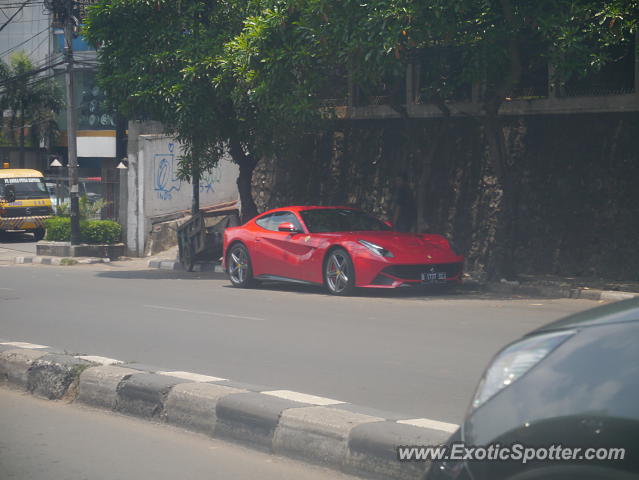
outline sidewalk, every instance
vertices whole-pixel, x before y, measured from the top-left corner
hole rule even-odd
[[[563,277],[552,275],[519,275],[517,280],[507,280],[479,282],[470,277],[469,283],[474,283],[484,290],[491,292],[505,294],[551,298],[575,298],[599,301],[617,301],[639,296],[639,282],[622,281],[614,281],[597,278],[569,277]]]

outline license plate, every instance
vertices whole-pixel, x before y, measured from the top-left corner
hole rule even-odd
[[[21,230],[22,229],[32,229],[36,228],[36,224],[31,222],[27,222],[20,225]]]
[[[447,280],[447,272],[425,272],[421,274],[421,279],[422,283],[435,283],[445,281]]]

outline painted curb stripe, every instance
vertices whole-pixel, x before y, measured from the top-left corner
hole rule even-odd
[[[194,382],[202,383],[209,382],[215,382],[224,381],[228,379],[188,372],[182,371],[160,371],[156,374],[170,376],[193,381]]]
[[[1,345],[14,346],[18,348],[31,349],[42,349],[49,348],[48,346],[29,343],[23,342],[2,342]]]
[[[266,391],[260,392],[263,394],[303,403],[307,403],[312,405],[323,406],[342,404],[346,402],[323,397],[316,396],[288,390],[275,390],[273,391]]]
[[[419,427],[438,430],[453,433],[458,429],[459,425],[425,418],[418,418],[414,419],[399,420],[395,423],[411,425]]]
[[[101,364],[105,366],[124,363],[122,361],[106,357],[101,356],[89,355],[80,355],[74,357],[76,358],[92,362]]]

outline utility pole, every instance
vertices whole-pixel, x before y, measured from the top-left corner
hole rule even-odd
[[[79,191],[78,180],[78,172],[75,103],[74,98],[73,65],[73,47],[74,27],[73,8],[75,4],[75,0],[66,0],[64,7],[65,8],[64,21],[64,34],[65,40],[64,55],[66,63],[66,80],[67,112],[68,167],[69,179],[71,226],[71,235],[70,239],[72,246],[80,243]]]

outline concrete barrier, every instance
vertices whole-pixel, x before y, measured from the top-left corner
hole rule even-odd
[[[410,445],[435,445],[444,442],[456,426],[422,419],[421,424],[437,427],[429,428],[407,424],[417,422],[398,414],[378,411],[336,400],[188,372],[170,371],[142,364],[98,365],[99,361],[116,361],[97,356],[85,355],[80,358],[46,351],[43,346],[18,342],[7,342],[12,344],[31,345],[31,349],[11,347],[0,343],[0,379],[49,399],[64,398],[150,420],[164,422],[221,439],[229,439],[252,447],[361,476],[389,480],[416,480],[421,478],[426,468],[425,462],[399,462],[396,447]]]
[[[217,421],[216,408],[219,400],[229,395],[246,392],[246,390],[208,383],[188,383],[177,385],[171,389],[165,405],[167,422],[187,429],[213,435]]]
[[[101,366],[88,368],[80,374],[77,401],[93,406],[111,409],[115,409],[118,396],[117,389],[120,383],[134,375],[140,372],[136,370],[115,366]]]
[[[186,382],[177,378],[147,373],[137,373],[122,380],[117,387],[117,396],[115,410],[122,413],[149,419],[162,419],[164,415],[164,405],[170,389],[177,384]]]

